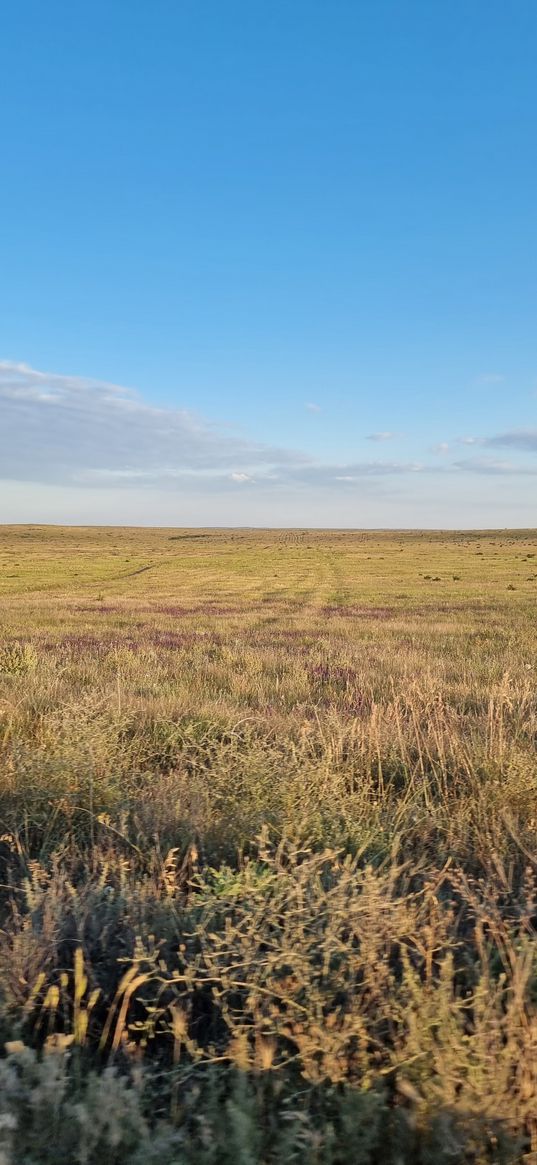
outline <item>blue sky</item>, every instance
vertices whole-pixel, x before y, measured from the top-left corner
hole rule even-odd
[[[0,243],[0,520],[169,524],[391,526],[526,526],[537,524],[537,15],[534,0],[367,0],[205,0],[95,0],[86,6],[61,0],[7,0],[0,47],[1,222]]]

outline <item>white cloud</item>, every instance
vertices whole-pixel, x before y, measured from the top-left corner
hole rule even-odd
[[[431,451],[435,453],[440,455],[444,455],[448,453],[450,448],[449,443],[445,441],[436,444],[431,447]]]
[[[240,472],[232,472],[230,475],[230,479],[235,482],[239,483],[243,483],[248,482],[254,479],[248,474]]]
[[[367,439],[371,441],[377,442],[381,442],[388,441],[394,439],[399,435],[394,432],[390,431],[380,431],[368,435]]]

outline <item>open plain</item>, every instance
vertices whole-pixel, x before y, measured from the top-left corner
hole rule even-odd
[[[6,1163],[210,1165],[389,1165],[537,1161],[537,621],[537,532],[397,532],[135,529],[20,527],[0,529],[1,603],[0,676],[0,1030],[6,1053],[0,1064],[0,1160]]]

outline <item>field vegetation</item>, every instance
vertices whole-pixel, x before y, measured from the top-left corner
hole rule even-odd
[[[163,530],[3,527],[0,531],[0,1042],[0,1164],[29,1165],[429,1165],[537,1162],[537,634],[537,533],[530,531],[442,533]]]

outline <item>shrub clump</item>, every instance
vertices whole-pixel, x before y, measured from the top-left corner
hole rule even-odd
[[[0,673],[11,675],[25,675],[35,670],[38,663],[38,655],[35,647],[31,644],[25,644],[17,642],[0,645]]]

